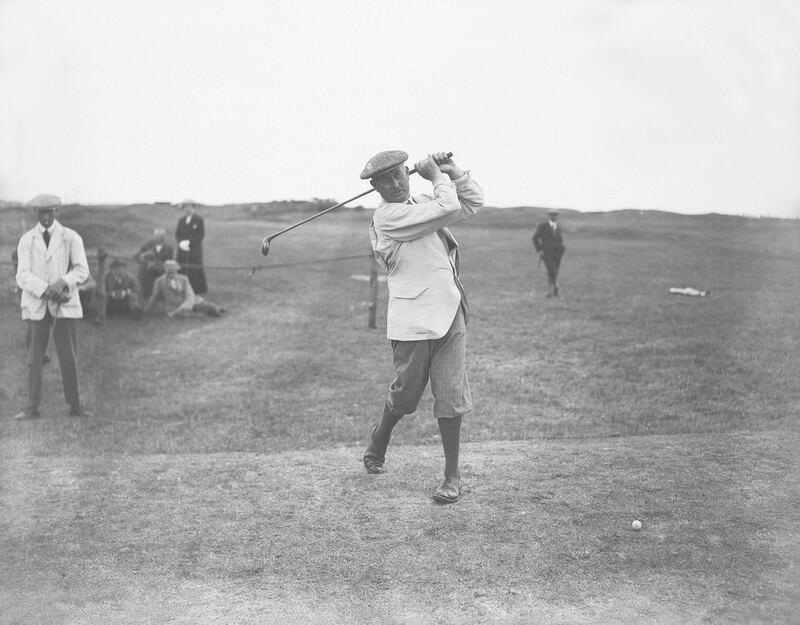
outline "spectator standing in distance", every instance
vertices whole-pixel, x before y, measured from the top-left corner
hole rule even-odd
[[[409,193],[409,170],[404,164],[409,155],[401,151],[380,152],[368,161],[360,177],[369,180],[384,199],[375,212],[370,229],[370,238],[376,261],[388,271],[389,300],[387,318],[387,335],[391,342],[396,377],[390,386],[381,421],[373,431],[370,443],[363,457],[364,468],[370,473],[382,473],[392,430],[403,416],[414,412],[429,381],[434,399],[434,413],[441,436],[445,461],[444,478],[432,497],[439,503],[453,503],[461,497],[459,453],[462,416],[472,410],[473,404],[466,371],[465,359],[468,306],[459,275],[458,245],[447,227],[473,216],[484,204],[483,193],[479,185],[444,152],[430,155],[416,164],[417,172],[432,184],[432,194],[412,197]]]
[[[534,247],[540,258],[545,263],[548,279],[548,290],[547,297],[556,297],[560,294],[557,280],[561,259],[565,250],[562,234],[562,229],[557,222],[559,212],[554,209],[547,211],[548,219],[539,224],[532,238]]]
[[[136,282],[132,276],[125,270],[125,262],[120,259],[115,259],[110,266],[110,271],[105,277],[106,305],[106,313],[121,315],[130,314],[137,320],[141,317],[142,309]]]
[[[153,233],[153,238],[144,243],[138,252],[134,255],[135,260],[139,262],[138,277],[144,299],[148,299],[152,293],[154,280],[164,273],[164,261],[173,259],[173,248],[165,242],[166,230],[162,228],[156,228]]]
[[[185,312],[198,312],[217,317],[224,313],[226,309],[195,294],[192,286],[187,276],[179,273],[179,264],[172,259],[164,262],[165,273],[155,280],[153,292],[144,310],[145,313],[149,312],[160,299],[165,302],[166,313],[169,318]]]
[[[203,248],[202,243],[204,236],[204,221],[199,215],[195,214],[196,202],[188,199],[182,202],[179,206],[183,208],[185,214],[179,219],[176,229],[175,235],[178,247],[176,260],[182,267],[181,272],[188,276],[195,294],[203,294],[208,292],[207,285],[203,264]]]
[[[77,325],[83,314],[77,286],[89,277],[89,267],[82,239],[75,231],[60,224],[55,218],[62,201],[55,195],[43,194],[32,199],[28,204],[36,212],[38,224],[21,237],[18,246],[18,262],[16,281],[22,292],[20,305],[22,318],[27,321],[30,329],[30,344],[28,350],[28,382],[29,404],[23,411],[15,415],[15,419],[32,419],[40,417],[43,359],[47,349],[51,328],[60,365],[64,394],[71,416],[92,416],[80,404],[76,363],[77,343]]]

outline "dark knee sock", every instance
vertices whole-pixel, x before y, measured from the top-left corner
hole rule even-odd
[[[404,415],[395,415],[391,410],[387,402],[384,408],[383,416],[379,425],[373,434],[370,450],[375,453],[378,457],[384,457],[388,446],[393,429]]]
[[[452,418],[442,418],[438,419],[438,424],[441,436],[445,458],[445,476],[452,477],[456,477],[460,476],[459,467],[459,456],[460,434],[462,420],[462,416]]]

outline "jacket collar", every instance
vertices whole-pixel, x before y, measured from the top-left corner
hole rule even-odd
[[[61,232],[63,230],[63,226],[55,219],[49,230],[51,237],[56,234]],[[37,222],[35,229],[42,235],[46,229],[40,224],[42,223]]]

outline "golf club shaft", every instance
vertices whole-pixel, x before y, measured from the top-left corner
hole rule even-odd
[[[268,242],[277,237],[312,220],[322,216],[331,211],[375,191],[376,189],[372,188],[362,193],[312,215],[276,233],[268,236],[264,240]]]
[[[312,215],[278,232],[264,238],[262,242],[262,254],[267,256],[269,249],[269,243],[275,238],[285,233],[328,213],[340,207],[375,191],[375,188],[370,188],[362,193]],[[409,171],[409,175],[417,173],[417,168],[415,167]],[[453,153],[449,152],[446,156],[452,157]]]
[[[53,342],[54,338],[54,333],[56,324],[58,319],[58,315],[60,311],[60,302],[56,308],[56,312],[49,330],[48,340],[45,352],[45,356],[49,359],[51,359],[51,346]]]

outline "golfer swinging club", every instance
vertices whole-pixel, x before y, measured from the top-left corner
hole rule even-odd
[[[434,415],[438,421],[445,457],[444,480],[432,496],[438,503],[452,503],[460,498],[459,446],[462,416],[472,410],[472,400],[465,365],[465,350],[468,309],[465,293],[459,278],[458,245],[447,227],[471,217],[483,206],[483,193],[479,185],[444,152],[434,153],[416,164],[417,172],[434,186],[432,195],[409,196],[409,170],[404,164],[409,155],[402,151],[385,151],[370,158],[360,176],[368,180],[384,199],[375,212],[370,229],[370,238],[376,261],[388,271],[389,300],[387,318],[387,335],[391,342],[396,376],[390,387],[381,422],[373,431],[370,443],[363,457],[363,464],[369,473],[383,473],[386,452],[393,428],[403,416],[414,412],[429,380],[434,398]]]

